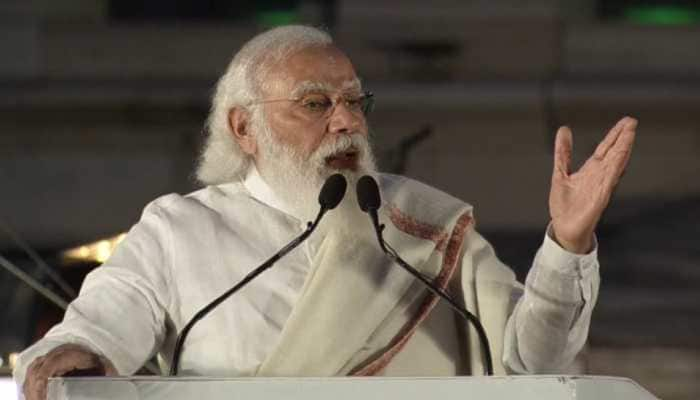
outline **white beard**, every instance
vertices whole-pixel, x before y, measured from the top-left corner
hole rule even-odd
[[[377,176],[376,166],[371,148],[366,136],[359,134],[333,136],[333,140],[325,140],[309,157],[304,157],[295,149],[279,140],[264,119],[260,110],[254,113],[251,127],[257,140],[259,155],[256,165],[261,176],[274,192],[292,211],[295,215],[305,221],[313,221],[320,210],[318,198],[321,188],[328,177],[336,173],[341,173],[347,180],[347,188],[342,201],[335,209],[328,211],[317,229],[324,234],[334,232],[340,235],[353,237],[374,235],[369,216],[360,210],[357,202],[356,185],[359,178],[365,175]],[[326,157],[346,151],[352,147],[358,150],[358,161],[357,170],[337,170],[326,165]]]

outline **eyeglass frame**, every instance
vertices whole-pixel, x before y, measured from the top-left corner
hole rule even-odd
[[[363,92],[357,99],[360,101],[367,101],[367,105],[361,106],[360,110],[365,118],[372,112],[374,105],[374,93],[368,90]],[[342,101],[348,110],[353,111],[348,102],[354,99],[349,99],[343,95],[337,97],[341,100],[335,100],[325,93],[321,93],[324,95],[330,100],[332,105],[318,116],[326,116],[330,115],[337,105]],[[251,101],[246,105],[250,106],[268,103],[287,101],[297,103],[304,99],[304,97],[308,95],[308,93],[295,98],[264,99]],[[302,108],[312,112],[302,104],[297,104]]]

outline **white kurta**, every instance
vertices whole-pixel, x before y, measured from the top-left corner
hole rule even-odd
[[[122,375],[132,374],[157,352],[170,360],[175,336],[198,310],[229,288],[303,230],[306,223],[292,215],[253,169],[245,181],[209,187],[185,196],[173,194],[159,198],[147,206],[141,218],[108,261],[87,276],[77,300],[71,303],[62,323],[52,328],[47,335],[20,355],[14,375],[21,388],[27,367],[32,360],[58,345],[69,342],[83,345],[108,358]],[[489,331],[490,339],[498,343],[494,361],[508,372],[525,373],[553,372],[569,363],[584,344],[599,283],[596,251],[580,256],[566,252],[546,235],[543,244],[536,256],[524,289],[507,275],[505,296],[512,296],[513,312],[500,332]],[[310,239],[198,323],[188,336],[181,362],[181,374],[225,376],[255,375],[280,340],[281,333],[296,304],[323,239],[320,235],[312,235]],[[390,375],[448,375],[468,371],[463,360],[470,355],[454,334],[461,331],[445,305],[439,305],[419,328],[406,347],[382,373]],[[487,242],[472,230],[459,260],[471,270],[490,265],[502,265]],[[459,295],[468,306],[487,309],[488,296],[465,293]],[[446,362],[433,365],[404,361],[422,357],[429,352],[440,352]],[[468,288],[464,283],[469,277],[459,271],[452,288]],[[353,323],[352,315],[348,315],[348,325]],[[489,292],[488,282],[482,291]],[[503,295],[494,290],[494,297]],[[328,373],[348,372],[337,370]]]

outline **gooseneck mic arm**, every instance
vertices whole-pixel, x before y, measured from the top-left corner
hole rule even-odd
[[[335,208],[340,202],[344,196],[347,184],[346,180],[341,174],[334,174],[326,180],[321,190],[319,197],[320,210],[313,223],[309,221],[306,230],[258,267],[252,271],[230,289],[225,292],[197,312],[189,321],[178,335],[174,349],[172,363],[169,375],[176,376],[179,369],[179,363],[182,350],[184,343],[188,334],[194,325],[225,300],[245,286],[263,272],[271,267],[279,260],[307,239],[315,229],[326,212]]]
[[[358,180],[357,187],[357,197],[360,208],[365,212],[369,214],[375,229],[380,248],[388,255],[390,259],[399,265],[424,284],[431,292],[447,302],[451,308],[455,311],[462,317],[472,323],[478,334],[484,356],[486,375],[493,375],[493,365],[489,342],[485,330],[477,317],[458,303],[446,292],[442,289],[434,285],[432,281],[401,258],[395,250],[384,240],[383,235],[384,225],[379,223],[377,212],[380,206],[380,197],[378,185],[372,177],[365,175]]]

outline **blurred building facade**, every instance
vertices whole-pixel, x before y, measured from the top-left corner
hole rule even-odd
[[[298,22],[326,26],[353,61],[366,87],[376,93],[377,103],[370,122],[381,164],[444,190],[475,205],[479,228],[522,277],[548,223],[547,204],[554,132],[564,123],[574,131],[575,159],[584,160],[615,121],[626,114],[641,120],[634,156],[600,231],[604,286],[585,361],[589,373],[631,376],[665,399],[695,399],[700,395],[699,319],[700,243],[700,156],[700,24],[657,25],[602,18],[612,9],[592,0],[535,0],[526,3],[512,0],[368,1],[211,2],[129,2],[82,0],[5,0],[0,6],[0,211],[0,218],[30,244],[46,254],[123,231],[136,221],[145,203],[162,194],[196,189],[192,174],[214,83],[238,48],[254,34],[275,23]],[[0,280],[16,310],[12,318],[22,318],[22,306],[33,298],[5,273]],[[7,347],[28,345],[32,321],[25,316],[24,330],[2,333]],[[396,150],[424,126],[431,126],[431,135],[401,155]],[[18,253],[15,242],[0,236],[0,251]]]

